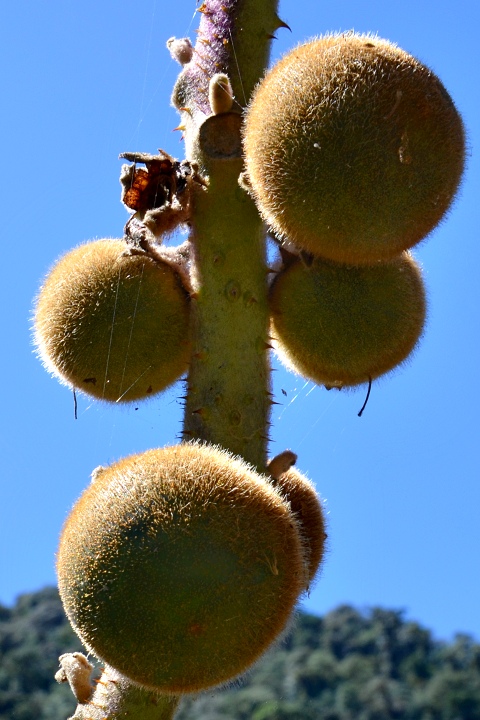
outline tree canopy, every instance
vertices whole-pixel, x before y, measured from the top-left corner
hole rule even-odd
[[[405,618],[402,611],[374,608],[365,613],[344,604],[320,618],[299,612],[286,636],[257,663],[245,677],[226,688],[198,695],[195,702],[185,699],[179,713],[180,720],[318,720],[480,720],[480,644],[468,635],[458,634],[451,643],[436,641],[430,631]],[[77,705],[69,688],[54,681],[60,654],[82,649],[65,616],[56,589],[46,588],[38,592],[22,595],[11,609],[0,605],[0,719],[5,720],[66,720]]]

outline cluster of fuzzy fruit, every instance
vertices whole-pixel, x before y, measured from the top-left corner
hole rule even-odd
[[[312,484],[289,464],[265,476],[224,450],[203,444],[185,443],[132,456],[94,472],[92,482],[70,514],[63,531],[58,552],[59,589],[69,619],[88,650],[137,684],[168,694],[192,692],[223,683],[247,669],[284,629],[300,594],[308,588],[321,562],[326,537],[321,505]],[[141,254],[131,254],[123,240],[100,240],[84,244],[66,254],[50,272],[38,297],[35,314],[36,343],[45,365],[63,381],[107,402],[130,401],[163,390],[187,369],[190,350],[190,299],[180,275],[170,263]]]
[[[271,284],[272,336],[282,358],[295,371],[327,387],[356,386],[387,373],[407,359],[422,336],[427,308],[420,268],[408,251],[439,225],[457,193],[464,166],[465,140],[462,121],[446,89],[431,71],[401,49],[374,36],[329,35],[294,49],[267,74],[252,97],[244,125],[244,149],[248,183],[262,216],[284,245],[284,265]],[[95,397],[118,402],[134,400],[162,390],[186,371],[189,354],[189,298],[173,266],[141,256],[126,256],[124,242],[98,241],[76,249],[60,261],[43,286],[36,309],[36,342],[44,365],[64,381]]]
[[[247,113],[244,135],[247,178],[261,214],[279,239],[296,254],[272,283],[271,300],[274,339],[286,363],[301,374],[327,386],[353,386],[379,377],[407,359],[422,334],[425,316],[425,294],[419,267],[407,251],[425,237],[444,217],[458,189],[464,165],[465,143],[462,121],[452,101],[439,79],[417,60],[389,42],[367,35],[329,35],[295,48],[271,70],[257,88]]]
[[[132,456],[93,473],[93,481],[71,512],[63,530],[58,555],[59,590],[69,619],[88,650],[137,684],[168,694],[192,692],[223,683],[247,669],[284,629],[300,594],[308,588],[322,559],[325,540],[323,511],[311,482],[288,465],[265,476],[221,448],[193,443],[185,443]],[[168,262],[129,252],[124,240],[100,240],[84,244],[66,254],[50,272],[38,297],[35,314],[36,343],[45,365],[63,381],[105,401],[130,401],[163,390],[187,369],[190,350],[190,299],[178,272]]]
[[[260,83],[245,116],[244,143],[247,181],[262,216],[283,244],[283,264],[270,287],[273,334],[279,349],[293,369],[325,386],[353,386],[378,377],[404,361],[421,337],[425,316],[425,294],[419,268],[409,253],[443,218],[457,191],[464,164],[464,126],[449,96],[434,74],[400,49],[371,36],[341,35],[325,37],[292,50]],[[85,645],[98,657],[139,685],[166,694],[193,692],[220,684],[244,671],[284,629],[300,594],[309,586],[323,557],[325,534],[321,505],[310,482],[291,467],[269,465],[266,475],[220,448],[194,442],[135,455],[93,473],[93,480],[65,523],[58,555],[59,587],[67,614]],[[165,257],[129,251],[122,240],[101,240],[78,247],[58,262],[43,285],[35,308],[35,341],[44,364],[63,381],[98,398],[115,402],[131,401],[162,391],[186,371],[190,355],[190,301],[180,267]]]

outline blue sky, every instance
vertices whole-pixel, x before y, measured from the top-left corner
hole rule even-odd
[[[2,475],[0,490],[0,602],[11,603],[17,594],[55,583],[54,558],[59,532],[68,511],[89,480],[91,469],[134,452],[174,442],[181,424],[180,386],[138,407],[112,408],[80,398],[78,421],[74,421],[72,394],[47,375],[33,354],[29,330],[32,300],[45,273],[59,255],[86,239],[120,236],[127,216],[120,202],[118,153],[129,150],[154,152],[159,147],[180,158],[183,147],[173,129],[179,122],[168,101],[178,68],[164,49],[169,36],[195,35],[194,0],[142,0],[136,3],[114,0],[18,1],[4,6],[0,27],[3,110],[0,117],[4,169],[1,182],[4,277],[0,284],[3,343],[0,358]],[[445,639],[462,630],[480,637],[480,476],[478,454],[480,395],[477,375],[479,366],[479,171],[480,122],[477,79],[479,7],[474,1],[440,2],[322,2],[283,0],[279,12],[293,31],[281,30],[273,49],[275,58],[302,40],[330,30],[372,31],[395,42],[430,66],[442,79],[464,117],[469,139],[468,168],[460,195],[446,222],[415,252],[423,266],[429,301],[429,322],[423,342],[409,366],[375,384],[363,418],[357,417],[365,392],[328,392],[287,373],[275,363],[274,387],[279,403],[273,415],[272,453],[289,447],[299,454],[298,467],[310,476],[327,504],[330,546],[321,577],[303,605],[312,612],[324,612],[340,603],[401,609]]]

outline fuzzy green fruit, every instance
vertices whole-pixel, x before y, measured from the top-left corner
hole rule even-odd
[[[373,266],[347,266],[317,259],[309,266],[296,259],[277,276],[271,288],[272,335],[281,358],[296,372],[328,387],[352,386],[364,383],[388,372],[406,360],[416,345],[423,331],[426,310],[425,293],[419,268],[408,252],[396,259]]]
[[[134,401],[162,391],[186,371],[189,358],[190,340],[190,300],[177,274],[168,264],[140,255],[127,255],[124,241],[103,239],[79,246],[60,259],[48,275],[39,293],[34,316],[35,340],[39,356],[46,368],[63,382],[96,398],[114,402]]]
[[[289,506],[266,479],[241,460],[218,448],[195,444],[184,444],[129,457],[100,472],[75,506],[63,530],[58,555],[59,590],[70,622],[90,651],[136,683],[167,693],[195,692],[225,682],[248,668],[282,631],[305,584],[305,560],[297,524]]]
[[[327,536],[325,531],[326,525],[323,510],[313,484],[295,468],[292,467],[277,478],[271,481],[274,486],[289,503],[292,512],[297,522],[301,537],[307,562],[308,586],[312,583],[322,561],[325,551],[325,545]]]
[[[295,48],[270,71],[257,88],[247,112],[244,133],[244,143],[247,171],[257,205],[266,221],[280,237],[315,255],[348,264],[372,264],[379,260],[389,259],[419,242],[438,224],[450,206],[459,185],[464,165],[465,141],[462,121],[450,97],[440,81],[431,71],[410,55],[387,41],[367,35],[346,34],[327,36]]]

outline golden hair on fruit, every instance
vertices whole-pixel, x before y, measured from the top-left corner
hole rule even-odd
[[[302,474],[294,467],[290,468],[273,479],[272,483],[290,505],[291,510],[298,523],[300,533],[305,552],[305,557],[307,564],[307,587],[311,584],[319,568],[325,553],[326,533],[326,524],[321,502],[311,481]]]
[[[176,272],[167,264],[142,255],[127,254],[127,244],[121,240],[102,239],[81,245],[63,256],[49,273],[38,295],[34,316],[34,332],[38,355],[48,370],[62,382],[96,398],[114,402],[126,402],[148,397],[163,390],[177,379],[187,368],[190,344],[190,309],[189,298]]]
[[[337,387],[353,386],[367,382],[387,373],[407,359],[417,344],[423,332],[426,310],[425,291],[419,267],[409,253],[404,253],[396,259],[371,266],[354,267],[316,259],[308,266],[298,259],[277,275],[271,289],[270,298],[273,342],[282,360],[294,371],[320,384]]]
[[[369,264],[391,258],[419,242],[441,221],[455,197],[464,168],[465,140],[462,121],[448,92],[432,71],[413,57],[390,42],[372,36],[349,33],[322,37],[295,48],[273,67],[258,86],[246,114],[244,133],[244,149],[248,176],[256,202],[264,218],[278,236],[315,255],[350,264]]]
[[[128,457],[103,470],[86,490],[68,518],[61,537],[57,565],[60,593],[68,616],[83,642],[94,654],[137,683],[167,693],[195,692],[227,681],[247,669],[283,630],[306,583],[304,549],[296,519],[288,504],[267,479],[242,460],[217,447],[197,444],[181,444]]]

